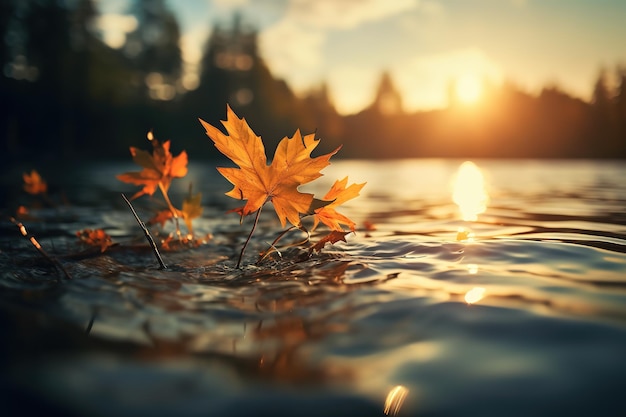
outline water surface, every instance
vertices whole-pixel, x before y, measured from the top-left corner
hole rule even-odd
[[[361,226],[355,235],[308,258],[304,248],[290,248],[255,266],[257,256],[282,229],[271,209],[266,210],[240,270],[235,268],[238,252],[251,226],[251,218],[240,225],[237,215],[224,213],[238,204],[222,194],[231,188],[210,163],[191,163],[189,176],[173,184],[172,199],[180,202],[190,182],[203,194],[204,215],[193,224],[197,235],[212,234],[212,239],[200,247],[161,253],[169,268],[160,271],[120,193],[136,190],[113,179],[115,174],[134,169],[131,164],[87,165],[66,171],[39,169],[68,203],[32,211],[24,223],[50,253],[58,258],[74,279],[69,281],[45,261],[8,221],[0,228],[0,329],[2,333],[0,394],[10,410],[23,415],[43,407],[49,413],[61,415],[272,415],[541,416],[626,415],[626,359],[626,165],[622,162],[574,161],[474,161],[473,171],[459,171],[463,161],[404,160],[387,162],[341,161],[331,164],[318,186],[307,188],[321,196],[334,180],[349,176],[350,182],[368,182],[360,196],[340,210]],[[81,256],[75,232],[85,228],[103,228],[119,245],[101,255]],[[15,204],[35,205],[37,199],[20,193],[21,170],[3,176],[8,211]],[[136,200],[137,211],[146,219],[161,196]],[[293,233],[286,240],[297,241],[303,237]]]

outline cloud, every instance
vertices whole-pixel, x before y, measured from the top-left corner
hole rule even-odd
[[[503,73],[501,67],[481,50],[477,48],[466,48],[468,49],[455,50],[438,54],[414,57],[408,64],[394,69],[392,73],[399,89],[403,93],[405,108],[409,110],[443,107],[448,106],[448,98],[447,94],[449,83],[454,80],[463,77],[471,76],[497,83],[502,81]]]
[[[98,17],[95,23],[95,28],[102,33],[104,42],[113,48],[119,48],[123,46],[126,38],[126,34],[136,29],[138,24],[137,20],[134,16],[112,13],[108,13]]]
[[[262,33],[260,37],[260,47],[262,55],[270,67],[274,75],[287,79],[292,87],[297,91],[305,89],[318,77],[322,44],[325,38],[324,34],[318,31],[306,31],[301,29],[295,20],[283,20]]]
[[[528,4],[528,0],[510,0],[512,5],[516,7],[521,8],[526,7]]]
[[[440,3],[435,1],[429,1],[424,1],[420,2],[419,6],[419,10],[423,13],[427,15],[434,16],[440,16],[445,14],[445,10],[444,6]]]
[[[366,22],[380,20],[399,13],[415,8],[418,4],[418,0],[396,0],[392,1],[384,0],[318,0],[314,1],[306,0],[291,0],[288,5],[286,17],[311,28],[317,28],[350,29]]]
[[[249,0],[212,0],[212,3],[217,7],[222,9],[231,10],[235,9],[240,8],[249,4]]]
[[[353,66],[343,66],[333,70],[329,73],[327,82],[336,108],[339,113],[346,114],[355,113],[371,103],[374,99],[375,91],[380,75],[379,71],[373,68],[371,69]]]
[[[347,30],[352,29],[364,23],[384,19],[411,9],[418,5],[418,0],[314,0],[290,0],[281,19],[264,30],[259,37],[261,54],[265,59],[273,73],[286,79],[295,91],[301,91],[320,81],[323,77],[322,70],[323,49],[330,30]]]

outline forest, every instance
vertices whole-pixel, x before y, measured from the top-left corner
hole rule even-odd
[[[279,140],[299,129],[304,133],[316,132],[323,140],[318,152],[327,152],[342,144],[342,158],[460,157],[465,158],[626,158],[626,68],[599,69],[591,100],[576,99],[556,85],[545,86],[539,94],[530,94],[511,82],[487,86],[480,106],[466,106],[451,99],[447,108],[428,111],[407,112],[402,107],[402,95],[388,73],[381,73],[375,100],[359,114],[339,115],[326,86],[321,85],[303,96],[296,95],[285,81],[274,77],[258,50],[258,31],[235,16],[228,22],[206,21],[213,28],[205,46],[196,88],[185,88],[180,45],[181,27],[164,0],[135,0],[129,11],[139,22],[119,50],[107,46],[93,28],[99,13],[92,0],[2,0],[0,8],[0,55],[3,71],[0,80],[0,94],[4,109],[0,114],[0,158],[5,162],[83,158],[127,158],[129,146],[138,144],[149,130],[196,158],[218,157],[218,153],[208,142],[197,118],[216,124],[225,118],[227,103],[240,115],[246,118],[271,149]]]

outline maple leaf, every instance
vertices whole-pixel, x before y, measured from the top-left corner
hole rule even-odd
[[[93,230],[91,229],[84,229],[75,233],[81,242],[85,243],[91,246],[100,246],[101,252],[104,252],[108,247],[113,245],[112,239],[104,230],[100,229]]]
[[[153,151],[151,155],[148,151],[141,150],[135,147],[130,147],[130,151],[134,162],[143,168],[140,172],[128,172],[115,176],[118,180],[136,185],[143,185],[143,189],[133,195],[131,199],[134,199],[144,194],[153,195],[157,187],[160,187],[165,197],[173,177],[184,177],[187,173],[187,169],[188,157],[185,151],[174,157],[170,151],[170,142],[169,140],[162,143],[153,137],[152,132],[149,132],[148,137],[153,146]]]
[[[47,191],[47,185],[40,175],[37,171],[33,169],[30,174],[25,172],[23,175],[24,185],[24,189],[26,192],[34,195],[39,194],[45,194]]]
[[[151,224],[160,224],[162,228],[163,227],[164,227],[166,222],[171,219],[173,218],[173,214],[171,210],[169,209],[165,209],[156,213],[153,217],[149,219],[148,223]]]
[[[228,105],[227,108],[227,121],[221,121],[228,134],[223,133],[219,129],[200,119],[201,123],[218,150],[234,162],[239,168],[229,168],[221,167],[217,170],[235,187],[225,195],[238,199],[247,200],[246,204],[237,210],[243,217],[260,209],[266,202],[271,201],[283,228],[288,220],[294,226],[300,225],[300,214],[306,214],[313,200],[313,194],[299,192],[297,187],[321,177],[320,171],[330,164],[329,160],[339,149],[311,159],[310,154],[318,145],[320,139],[315,139],[314,134],[302,136],[298,129],[292,138],[284,137],[278,145],[271,163],[268,166],[263,141],[251,129],[244,118],[239,118]]]
[[[365,183],[359,184],[354,183],[347,187],[348,176],[343,179],[335,181],[328,193],[324,196],[323,200],[330,201],[328,204],[314,210],[314,224],[312,228],[314,230],[320,222],[324,224],[334,231],[343,231],[342,224],[348,226],[352,232],[356,229],[356,224],[346,216],[336,211],[336,207],[353,198],[358,196]]]
[[[320,239],[316,244],[312,246],[309,253],[313,251],[318,252],[322,250],[327,243],[332,244],[337,242],[342,241],[347,243],[345,236],[354,232],[350,231],[347,232],[338,230],[333,230],[327,235]]]
[[[191,194],[191,188],[189,194],[183,201],[182,210],[182,215],[190,235],[194,235],[193,234],[192,220],[201,216],[204,209],[201,206],[201,201],[202,193]]]

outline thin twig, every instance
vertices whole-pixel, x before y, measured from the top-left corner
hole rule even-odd
[[[59,261],[55,258],[49,255],[43,248],[39,243],[36,238],[27,231],[25,226],[20,222],[11,216],[10,221],[17,226],[21,234],[25,238],[36,248],[40,255],[52,264],[61,271],[68,280],[72,279],[69,273]]]
[[[240,267],[244,252],[255,230],[257,226],[262,208],[262,205],[257,211],[254,222],[253,226],[248,237],[243,246],[237,263],[236,268],[239,269]]]
[[[91,331],[95,320],[98,312],[95,309],[91,316],[87,326],[85,330],[85,334],[89,335]]]
[[[121,195],[129,207],[131,211],[139,225],[142,229],[156,257],[161,269],[168,269],[164,262],[159,252],[156,244],[149,231],[142,220],[140,219],[131,203],[123,193]]]

